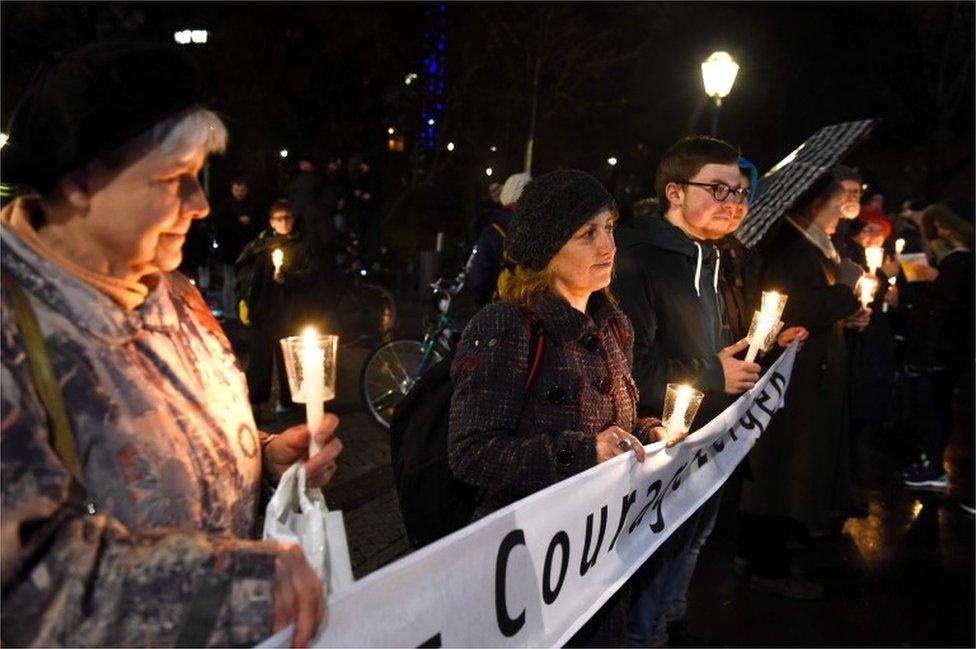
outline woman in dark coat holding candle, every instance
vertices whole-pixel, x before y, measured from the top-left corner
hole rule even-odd
[[[762,261],[759,286],[784,292],[790,297],[782,317],[786,327],[803,326],[810,332],[802,351],[796,358],[785,404],[749,455],[752,478],[743,482],[741,504],[743,515],[739,555],[748,562],[752,586],[796,599],[815,599],[822,595],[821,585],[791,576],[786,554],[786,543],[793,520],[816,532],[851,507],[852,490],[850,478],[846,379],[847,365],[844,336],[845,328],[863,329],[870,317],[870,309],[861,308],[853,289],[864,272],[854,263],[841,261],[829,238],[842,216],[843,191],[839,177],[830,172],[808,189],[758,248]]]
[[[633,339],[632,327],[606,289],[610,282],[616,250],[612,234],[617,218],[614,200],[597,180],[579,170],[554,171],[530,182],[519,200],[506,243],[508,254],[521,268],[503,290],[502,301],[483,307],[465,329],[451,370],[455,389],[452,401],[448,448],[451,467],[458,478],[483,490],[474,516],[478,518],[633,448],[638,461],[644,459],[643,445],[657,440],[659,419],[636,417],[637,390],[630,373]],[[626,640],[626,594],[622,588],[569,643],[594,646],[622,646]],[[544,352],[532,385],[525,391],[530,359],[530,325],[544,330]]]

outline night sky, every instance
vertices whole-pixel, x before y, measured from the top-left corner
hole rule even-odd
[[[45,56],[99,39],[122,38],[173,41],[174,30],[203,27],[211,32],[208,45],[188,46],[205,70],[216,108],[226,117],[231,133],[230,150],[213,164],[214,187],[222,187],[232,173],[250,176],[258,194],[270,200],[295,161],[278,158],[280,148],[317,155],[365,156],[382,173],[388,206],[423,217],[422,228],[469,213],[491,165],[494,181],[520,170],[528,127],[534,64],[541,60],[534,173],[570,166],[589,170],[609,184],[623,204],[649,192],[656,159],[667,146],[684,134],[709,131],[712,107],[702,88],[699,64],[714,50],[727,50],[742,67],[721,112],[719,133],[765,170],[823,125],[868,117],[885,119],[871,138],[851,155],[874,190],[886,194],[889,209],[911,197],[973,199],[974,187],[973,3],[462,3],[362,3],[2,3],[2,116],[4,124],[36,65]],[[444,95],[435,99],[428,94],[428,61],[442,32],[445,44],[434,59],[444,75]],[[427,152],[421,144],[422,114],[443,103],[434,131],[436,146]],[[387,153],[387,127],[405,135],[405,153]],[[419,73],[411,87],[403,83],[409,72]],[[610,155],[620,160],[615,169],[605,162]],[[449,140],[457,146],[452,154],[444,149]]]

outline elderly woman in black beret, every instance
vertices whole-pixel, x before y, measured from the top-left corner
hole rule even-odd
[[[329,482],[341,445],[333,435],[338,421],[331,414],[314,433],[324,449],[308,460],[309,430],[302,425],[271,437],[255,429],[244,380],[228,342],[196,289],[176,271],[189,225],[210,211],[198,177],[208,153],[223,149],[227,133],[218,116],[201,106],[196,71],[184,55],[167,46],[105,43],[68,55],[39,71],[13,116],[2,165],[4,183],[15,183],[23,194],[3,210],[0,246],[3,271],[0,329],[2,348],[2,644],[9,646],[187,645],[251,646],[289,622],[296,622],[295,645],[310,640],[325,610],[322,584],[296,544],[256,541],[262,482],[272,485],[293,462],[304,460],[310,486]]]
[[[617,219],[615,201],[595,178],[581,171],[561,169],[530,181],[519,200],[506,243],[508,255],[519,264],[516,277],[505,285],[501,301],[487,306],[476,314],[463,333],[451,371],[455,389],[451,405],[448,449],[451,468],[458,478],[482,490],[475,517],[482,516],[617,455],[633,451],[637,461],[644,461],[643,445],[659,439],[658,419],[636,417],[637,391],[630,372],[633,341],[631,325],[608,291],[616,251],[613,234]],[[571,644],[621,646],[626,642],[624,594],[619,592],[577,635]],[[533,352],[530,348],[532,326],[544,335],[544,351],[532,384],[526,387]]]

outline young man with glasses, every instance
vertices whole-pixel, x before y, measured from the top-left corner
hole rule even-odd
[[[662,157],[655,176],[655,188],[661,207],[658,213],[634,218],[633,226],[619,231],[616,277],[611,287],[635,327],[633,376],[640,390],[639,414],[661,416],[667,383],[688,383],[706,393],[693,428],[699,427],[718,415],[735,396],[753,387],[759,376],[759,366],[733,357],[748,346],[747,339],[732,341],[726,308],[719,285],[721,258],[714,242],[727,235],[749,193],[740,175],[738,150],[723,141],[703,136],[691,136],[676,143]],[[627,631],[632,646],[658,646],[667,642],[668,613],[675,601],[684,599],[694,561],[713,525],[721,498],[720,490],[668,538],[633,578],[633,594]]]

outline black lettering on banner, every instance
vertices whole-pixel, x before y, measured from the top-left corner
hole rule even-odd
[[[611,552],[624,526],[629,510],[636,500],[636,491],[631,491],[629,495],[622,497],[621,511],[617,527],[613,538],[608,547],[608,552]]]
[[[766,391],[765,387],[760,395],[756,397],[755,402],[761,410],[765,412],[771,416],[776,412],[765,405],[770,401],[771,397]]]
[[[777,371],[773,373],[771,377],[769,382],[777,392],[778,396],[781,397],[783,396],[783,389],[786,383],[786,377]]]
[[[561,530],[554,535],[549,544],[545,560],[542,583],[543,587],[543,599],[546,605],[550,605],[555,602],[562,587],[567,571],[569,561],[570,541],[568,534]],[[556,586],[550,589],[552,561],[556,547],[561,547],[561,562]]]
[[[731,440],[734,441],[738,441],[738,438],[735,433],[737,426],[734,426],[728,430],[728,434]]]
[[[437,649],[442,647],[441,633],[436,634],[419,645],[418,644],[418,649],[425,648]]]
[[[656,515],[655,520],[650,523],[650,528],[652,532],[656,534],[661,532],[666,526],[663,517],[663,501],[668,492],[668,488],[665,488],[656,500],[653,505]],[[681,486],[681,477],[689,463],[684,463],[676,471],[669,482],[670,490],[675,491]]]
[[[681,483],[681,477],[688,465],[688,462],[680,466],[672,477],[670,481],[670,486],[672,491],[676,491],[680,487]]]
[[[628,529],[628,534],[632,534],[641,523],[646,512],[653,504],[658,495],[661,491],[662,484],[660,480],[656,480],[648,487],[646,495],[651,498],[640,510]],[[652,491],[654,492],[652,497]]]
[[[513,637],[525,625],[525,609],[515,619],[509,616],[505,599],[506,574],[508,559],[511,552],[517,545],[526,545],[524,532],[520,529],[515,529],[508,533],[502,541],[499,547],[496,560],[495,589],[496,621],[500,632],[506,637]]]
[[[600,511],[600,523],[599,534],[592,554],[592,558],[589,558],[589,550],[592,537],[593,525],[593,519],[594,517],[592,513],[587,516],[585,540],[580,565],[580,576],[584,576],[588,570],[594,566],[598,558],[600,549],[605,535],[608,511],[608,507],[605,504]]]
[[[717,439],[712,445],[716,452],[717,453],[723,453],[725,446],[725,442],[721,439]]]
[[[751,430],[758,427],[760,431],[760,434],[764,433],[764,427],[760,421],[756,417],[750,408],[739,420],[739,423],[744,429]]]
[[[704,447],[699,447],[696,451],[692,461],[697,462],[697,467],[700,468],[707,464],[708,460],[707,453],[704,449]]]

